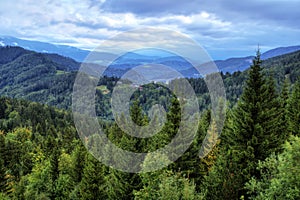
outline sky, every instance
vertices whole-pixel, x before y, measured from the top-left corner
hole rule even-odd
[[[254,55],[258,44],[263,52],[276,47],[300,45],[300,20],[300,0],[245,0],[241,1],[235,0],[50,0],[46,1],[26,0],[0,0],[0,35],[4,35],[16,37],[23,39],[35,40],[52,43],[69,45],[84,49],[92,50],[98,47],[102,42],[123,32],[144,27],[155,27],[168,29],[182,33],[194,40],[207,51],[213,59],[223,59],[231,57]],[[154,42],[160,42],[158,37]]]

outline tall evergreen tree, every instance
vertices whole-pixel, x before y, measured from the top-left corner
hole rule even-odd
[[[289,90],[289,83],[288,79],[285,79],[285,80],[282,87],[280,97],[280,109],[279,114],[280,116],[280,120],[279,124],[278,129],[281,129],[282,135],[285,139],[286,138],[289,136],[289,130],[288,126],[289,122],[288,117],[288,108]]]
[[[72,153],[72,159],[73,169],[71,175],[73,179],[76,183],[79,183],[81,181],[84,167],[85,165],[85,156],[87,152],[87,151],[83,145],[84,144],[78,143]]]
[[[222,150],[222,155],[218,160],[216,165],[208,181],[213,182],[208,188],[207,199],[238,199],[241,197],[248,198],[246,190],[244,188],[245,183],[252,177],[260,177],[259,171],[256,168],[259,160],[264,160],[272,151],[277,151],[284,141],[284,137],[282,137],[281,133],[277,128],[279,121],[278,111],[280,106],[274,86],[274,82],[270,79],[266,79],[262,73],[260,53],[259,50],[249,71],[249,77],[247,81],[242,95],[236,107],[233,112],[233,122],[232,127],[224,129],[223,143],[227,143]]]
[[[106,199],[107,197],[105,190],[104,176],[103,165],[90,154],[86,154],[86,159],[85,163],[86,163],[83,170],[83,175],[82,179],[80,183],[79,191],[79,195],[78,199],[93,200],[102,199]]]
[[[289,125],[288,123],[289,128],[289,132],[293,134],[294,135],[300,135],[300,80],[298,80],[294,85],[294,86],[291,97],[289,98],[288,105],[288,115]]]
[[[133,191],[138,190],[141,186],[141,181],[139,175],[134,173],[130,173],[124,172],[114,169],[108,169],[108,173],[105,177],[105,182],[107,195],[109,199],[133,199]],[[122,131],[114,124],[111,128],[110,133],[110,138],[115,142],[117,142],[119,147],[126,150],[133,152],[138,152],[143,149],[145,144],[143,139],[136,138],[127,134]],[[139,126],[143,126],[147,124],[147,120],[143,112],[141,107],[136,100],[132,105],[130,109],[130,116],[133,122]],[[120,163],[118,164],[123,164],[122,155],[118,155],[114,153],[111,157],[114,161]],[[127,127],[129,131],[137,131],[128,125]],[[122,122],[126,124],[128,122],[124,117]],[[139,166],[134,166],[134,168],[139,168]],[[129,163],[123,163],[126,165]],[[142,132],[138,134],[143,134]],[[119,139],[115,137],[120,137]],[[134,160],[131,162],[134,163]]]
[[[5,186],[6,184],[5,171],[6,173],[5,162],[5,140],[4,133],[0,131],[0,193],[3,192],[5,192],[6,188]]]

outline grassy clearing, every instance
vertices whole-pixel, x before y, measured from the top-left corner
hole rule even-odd
[[[61,70],[57,70],[56,73],[56,75],[66,74],[67,72]]]
[[[103,95],[104,94],[105,95],[109,93],[110,92],[105,85],[100,85],[102,86],[97,86],[97,89],[101,91]]]

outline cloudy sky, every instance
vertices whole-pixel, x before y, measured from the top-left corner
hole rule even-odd
[[[205,48],[214,59],[253,55],[258,43],[263,51],[282,46],[300,45],[300,14],[299,10],[300,0],[246,0],[242,1],[234,0],[112,0],[50,0],[46,1],[24,0],[0,0],[0,35],[4,35],[59,44],[65,44],[75,46],[80,48],[92,50],[104,41],[122,32],[142,27],[159,27],[178,31],[189,36]]]

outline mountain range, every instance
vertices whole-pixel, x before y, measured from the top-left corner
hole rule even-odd
[[[177,55],[162,52],[150,53],[147,51],[140,51],[136,52],[130,52],[116,59],[111,65],[106,75],[115,76],[120,76],[130,69],[136,66],[146,64],[156,64],[167,65],[183,74],[186,77],[191,77],[196,78],[200,76],[196,70],[183,58]],[[78,70],[80,63],[84,61],[87,56],[89,55],[90,51],[64,45],[58,45],[37,41],[25,40],[8,36],[0,36],[0,46],[19,46],[25,49],[43,53],[45,53],[58,63],[64,62],[64,66],[67,62],[70,70]],[[220,71],[232,73],[236,71],[245,71],[251,64],[253,56],[247,56],[245,57],[229,58],[225,60],[218,60],[214,61]],[[271,58],[300,50],[300,45],[296,46],[280,47],[262,53],[261,58],[265,60]],[[110,53],[98,52],[98,57],[100,58],[100,62],[104,62],[109,61],[117,57],[116,55]],[[63,59],[57,55],[61,55],[68,58]]]
[[[0,47],[0,96],[8,96],[13,98],[24,99],[54,106],[65,109],[69,109],[71,105],[71,100],[73,87],[77,72],[81,64],[72,59],[57,54],[41,53],[24,49],[20,47],[13,47],[8,46],[4,47]],[[293,84],[300,75],[300,51],[295,52],[278,56],[265,60],[262,65],[266,73],[272,73],[278,85],[282,85],[282,83],[287,76]],[[113,87],[118,79],[113,77],[104,77],[98,81],[97,92],[98,111],[105,117],[110,116],[106,111],[109,111],[109,106],[111,92]],[[234,103],[241,93],[244,82],[247,76],[247,70],[242,72],[238,71],[233,73],[224,73],[222,74],[227,94],[227,98]],[[194,88],[196,93],[203,99],[201,101],[204,106],[209,100],[209,95],[204,80],[200,78],[195,79],[188,79]],[[149,74],[149,78],[166,81],[162,79],[169,79],[172,77],[166,76],[162,77],[160,72],[167,73],[160,70],[159,65],[155,65],[155,70],[145,67],[143,73]],[[106,75],[113,76],[119,74],[126,73],[123,69],[117,68],[120,63],[124,63],[126,59],[122,57],[114,63],[117,67],[113,67],[106,71]],[[190,68],[183,68],[182,73],[190,74]],[[131,58],[138,56],[131,52],[127,61]],[[164,62],[167,60],[155,58],[159,62]]]
[[[9,36],[0,36],[0,46],[19,46],[28,50],[30,50],[43,53],[54,53],[67,57],[69,57],[81,63],[90,52],[89,51],[65,45],[57,45],[44,42],[27,40],[17,38]]]

